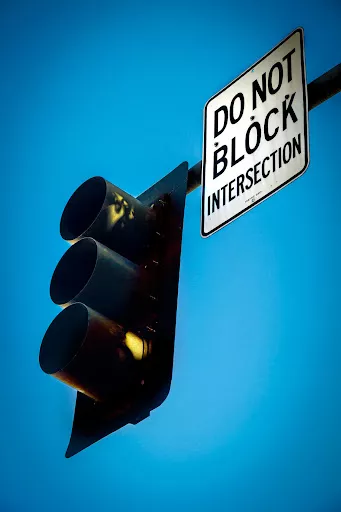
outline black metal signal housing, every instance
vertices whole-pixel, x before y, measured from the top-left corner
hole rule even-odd
[[[72,431],[65,457],[70,457],[129,423],[136,424],[150,415],[151,411],[161,405],[169,393],[172,376],[182,234],[189,165],[184,162],[136,199],[100,177],[91,178],[81,185],[70,198],[63,212],[60,226],[61,236],[72,244],[57,265],[51,281],[50,292],[52,300],[63,308],[47,329],[41,345],[39,360],[43,371],[78,390]]]

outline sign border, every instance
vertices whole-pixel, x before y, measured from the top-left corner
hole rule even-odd
[[[308,129],[308,106],[306,73],[305,58],[304,35],[304,31],[303,27],[298,27],[267,53],[262,58],[257,61],[245,71],[226,86],[209,99],[205,105],[204,110],[204,129],[202,177],[202,183],[201,220],[201,235],[204,239],[208,237],[236,219],[268,198],[304,174],[309,164],[310,160]],[[258,200],[248,206],[243,210],[213,229],[209,233],[204,233],[205,181],[206,153],[206,136],[207,114],[207,108],[210,102],[240,79],[277,49],[284,43],[293,36],[297,32],[299,32],[302,51],[301,54],[301,63],[302,79],[304,84],[303,93],[304,109],[306,113],[304,121],[304,131],[306,154],[306,159],[302,170],[294,176],[290,178],[277,188]]]

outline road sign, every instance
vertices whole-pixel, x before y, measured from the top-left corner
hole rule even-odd
[[[203,237],[207,237],[261,202],[304,173],[309,163],[308,124],[308,111],[303,34],[303,28],[298,28],[261,59],[207,102],[204,113],[204,140],[203,159],[201,233]]]

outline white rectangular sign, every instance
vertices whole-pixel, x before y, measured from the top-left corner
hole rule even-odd
[[[298,28],[265,56],[208,101],[205,107],[202,188],[201,233],[203,237],[209,236],[303,174],[309,163],[308,126],[308,111],[303,34],[303,28]]]

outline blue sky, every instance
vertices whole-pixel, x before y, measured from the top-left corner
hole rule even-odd
[[[76,187],[91,176],[100,175],[136,196],[185,159],[192,165],[201,159],[203,106],[209,98],[261,57],[299,25],[305,29],[307,78],[309,82],[341,61],[340,5],[338,1],[310,2],[189,2],[174,2],[1,2],[2,118],[2,262],[3,364],[0,511],[130,511],[335,512],[341,510],[341,356],[339,311],[340,257],[339,159],[341,98],[340,94],[309,113],[311,163],[305,175],[207,240],[200,237],[200,188],[187,196],[179,294],[175,361],[172,389],[167,401],[144,422],[124,428],[71,459],[64,458],[73,416],[74,392],[41,371],[38,362],[39,347],[46,328],[59,311],[49,298],[49,282],[56,264],[68,246],[59,236],[59,220],[65,203]]]

